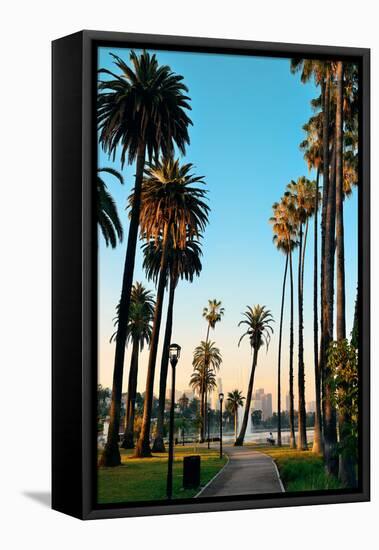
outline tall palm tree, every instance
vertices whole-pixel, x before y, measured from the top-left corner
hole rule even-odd
[[[322,381],[322,389],[324,450],[325,460],[328,472],[336,475],[338,471],[338,463],[336,451],[337,438],[336,423],[336,411],[333,403],[331,387],[328,381],[330,377],[327,355],[330,344],[333,340],[334,277],[335,223],[335,186],[334,181],[336,164],[335,159],[333,113],[332,114],[333,100],[332,63],[328,61],[323,61],[300,59],[292,59],[291,64],[291,72],[301,71],[301,82],[308,82],[313,76],[316,84],[321,86],[322,130],[323,189],[322,196],[321,229],[321,333],[319,365]]]
[[[203,308],[203,317],[207,323],[207,328],[206,343],[209,339],[209,333],[211,327],[214,330],[217,323],[221,321],[224,314],[224,308],[220,306],[222,306],[222,302],[215,299],[211,300],[208,300],[208,306]]]
[[[336,332],[338,341],[346,339],[345,295],[345,275],[344,242],[343,202],[343,133],[343,112],[344,90],[344,71],[342,61],[337,61],[335,70],[336,78]]]
[[[318,294],[318,216],[320,200],[319,183],[319,177],[322,172],[322,111],[316,115],[311,117],[308,122],[302,127],[306,133],[306,137],[300,145],[300,149],[304,151],[304,158],[307,163],[309,170],[316,169],[316,181],[314,211],[314,262],[313,285],[313,309],[314,315],[313,319],[314,361],[315,389],[315,412],[314,437],[312,451],[317,454],[323,453],[321,402],[321,375],[319,359]]]
[[[126,424],[124,436],[121,446],[126,449],[134,448],[134,429],[135,407],[138,373],[139,352],[143,350],[145,344],[149,345],[151,339],[152,329],[152,323],[155,301],[152,292],[148,290],[141,283],[136,282],[132,288],[129,320],[127,330],[127,339],[126,343],[132,342],[132,350],[128,383],[128,392],[126,410]],[[114,322],[116,328],[119,321],[119,303],[116,309],[116,316]],[[111,336],[110,341],[115,341],[117,337],[117,330]]]
[[[163,344],[160,373],[159,400],[157,422],[153,447],[153,452],[165,452],[165,448],[163,439],[164,421],[164,414],[166,398],[166,388],[169,358],[169,348],[171,340],[173,321],[174,297],[179,279],[183,279],[192,282],[195,275],[199,276],[202,268],[201,259],[202,253],[199,241],[188,239],[184,248],[170,246],[168,253],[167,280],[166,285],[169,284],[169,296],[165,331]],[[143,248],[144,258],[143,267],[145,268],[148,279],[153,279],[156,284],[159,278],[162,255],[162,240],[160,239],[157,246],[154,240],[144,244]]]
[[[208,306],[203,308],[203,318],[206,320],[207,324],[206,342],[209,342],[209,337],[210,329],[214,330],[217,323],[221,321],[224,314],[224,309],[222,306],[222,302],[215,299],[211,300],[208,300]],[[208,401],[208,393],[204,393],[200,398],[200,413],[202,417],[203,421],[202,426],[201,441],[205,440],[205,436],[207,428],[206,424],[207,420],[207,416],[206,412],[208,407],[207,405]]]
[[[241,337],[238,344],[239,345],[245,336],[249,336],[250,345],[253,352],[253,358],[247,395],[243,420],[240,432],[235,442],[235,446],[242,446],[246,432],[250,411],[255,372],[257,364],[259,350],[264,343],[268,348],[273,331],[272,324],[274,320],[270,311],[264,306],[256,305],[252,307],[247,306],[247,311],[242,315],[246,318],[239,322],[239,326],[244,324],[248,326],[246,331]]]
[[[119,172],[111,168],[99,168],[97,171],[97,220],[107,246],[110,244],[112,248],[115,248],[117,244],[117,240],[122,241],[123,235],[123,231],[122,226],[114,200],[107,189],[107,185],[99,174],[102,173],[107,173],[112,175],[119,180],[120,183],[123,184],[123,177]]]
[[[234,425],[235,441],[237,440],[238,420],[238,409],[243,406],[243,402],[246,398],[242,396],[242,391],[236,389],[231,392],[228,392],[227,403],[234,417]]]
[[[125,346],[127,334],[127,322],[129,314],[140,213],[142,181],[146,155],[150,160],[158,156],[161,151],[163,155],[173,154],[175,144],[184,155],[189,140],[188,127],[191,122],[185,111],[190,109],[187,87],[183,84],[183,77],[172,72],[168,65],[159,65],[156,56],[145,51],[139,56],[133,50],[130,54],[131,67],[117,56],[112,54],[116,66],[121,74],[117,74],[107,69],[101,69],[100,73],[106,75],[107,79],[100,81],[97,106],[97,117],[99,133],[99,139],[104,151],[114,158],[117,150],[121,148],[121,162],[122,168],[126,160],[130,165],[136,160],[136,169],[133,204],[131,209],[129,230],[120,301],[120,311],[115,353],[109,430],[107,441],[100,462],[103,466],[116,466],[121,463],[118,445],[118,438]]]
[[[147,372],[143,419],[141,431],[135,453],[136,457],[151,457],[150,440],[150,429],[154,379],[164,294],[166,283],[170,248],[185,248],[188,240],[195,239],[203,232],[208,222],[209,207],[205,202],[206,191],[194,185],[205,183],[203,177],[191,174],[192,164],[185,164],[181,166],[178,161],[170,157],[149,165],[145,171],[145,178],[142,184],[140,218],[141,234],[147,241],[154,240],[157,246],[161,238],[162,248],[160,270],[157,288],[157,295]],[[135,198],[132,194],[129,201],[133,205]]]
[[[323,154],[323,163],[324,167],[323,176],[324,185],[323,190],[322,225],[322,250],[321,277],[321,298],[322,306],[320,356],[323,392],[323,418],[324,452],[325,461],[328,473],[334,475],[338,475],[337,434],[337,416],[333,396],[333,390],[330,383],[331,373],[328,363],[328,351],[334,336],[334,310],[335,248],[336,196],[336,187],[335,183],[336,171],[335,117],[333,117],[333,108],[335,111],[335,104],[333,100],[335,96],[332,78],[332,67],[328,65],[327,74],[326,89],[324,107]],[[329,170],[325,167],[329,166]]]
[[[287,187],[287,194],[289,201],[293,203],[292,214],[293,224],[298,227],[299,243],[298,278],[298,329],[299,333],[298,340],[298,414],[298,450],[308,450],[306,431],[305,380],[303,322],[303,296],[305,255],[307,240],[309,218],[313,213],[314,205],[315,183],[302,176],[296,182],[292,181]]]
[[[222,360],[220,350],[216,347],[213,341],[203,341],[194,349],[193,360],[194,373],[191,378],[191,384],[193,388],[198,390],[200,399],[200,408],[201,406],[201,398],[209,392],[214,390],[217,386],[215,379],[215,372],[219,370]],[[201,410],[200,419],[201,417],[200,428],[200,440],[204,441],[204,422],[206,414],[204,410]],[[194,386],[194,380],[199,380],[203,382],[202,384]],[[207,382],[209,376],[210,383]]]
[[[281,446],[282,442],[281,435],[281,360],[282,338],[283,320],[285,297],[285,293],[290,251],[292,252],[296,244],[294,238],[297,234],[290,235],[289,241],[286,231],[283,229],[289,229],[283,225],[282,220],[281,206],[277,203],[273,203],[273,215],[269,220],[273,227],[274,236],[273,237],[273,242],[278,250],[285,254],[285,264],[282,287],[282,292],[280,318],[278,354],[277,389],[278,394],[277,399],[278,420],[277,433],[277,445]]]
[[[337,341],[342,345],[346,338],[345,282],[345,261],[343,205],[344,197],[352,193],[352,186],[357,183],[358,130],[357,120],[355,116],[356,106],[357,75],[355,66],[344,65],[342,61],[337,61],[334,66],[334,71],[336,82],[336,209],[336,331]],[[341,453],[339,463],[339,478],[344,482],[353,480],[355,476],[354,462],[348,453]],[[342,445],[351,425],[351,411],[339,409],[338,414],[339,435]]]
[[[290,435],[290,448],[296,448],[294,413],[294,391],[293,382],[294,376],[293,372],[294,338],[294,296],[293,273],[292,256],[294,248],[298,246],[296,225],[292,224],[292,203],[287,196],[283,196],[280,203],[275,203],[273,206],[274,215],[270,220],[273,225],[275,239],[280,247],[288,253],[290,278],[290,331],[289,354],[289,413]]]

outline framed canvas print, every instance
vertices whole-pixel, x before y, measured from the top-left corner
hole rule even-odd
[[[369,500],[369,392],[370,316],[369,215],[369,49],[85,31],[53,41],[53,508],[82,519],[364,501]]]

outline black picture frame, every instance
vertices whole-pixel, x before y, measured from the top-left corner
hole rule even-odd
[[[360,48],[257,42],[249,41],[107,32],[85,30],[54,41],[52,45],[52,72],[53,118],[52,133],[53,179],[52,321],[52,508],[81,519],[114,518],[118,517],[184,513],[366,501],[370,500],[370,50]],[[355,490],[269,495],[227,497],[216,500],[210,499],[126,505],[96,505],[95,500],[96,474],[96,424],[97,332],[97,269],[95,208],[93,186],[97,149],[94,111],[96,88],[96,50],[100,45],[277,57],[336,58],[358,62],[360,69],[360,104],[359,231],[359,293],[358,304],[360,327],[360,486]]]

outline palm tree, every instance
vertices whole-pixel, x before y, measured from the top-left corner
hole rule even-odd
[[[214,330],[217,323],[220,322],[224,314],[224,309],[222,306],[221,308],[222,302],[215,299],[211,300],[208,300],[208,306],[203,308],[203,314],[202,314],[204,318],[207,322],[207,329],[206,342],[208,341],[210,328]]]
[[[349,196],[352,191],[352,185],[357,184],[357,175],[358,127],[355,115],[356,107],[356,96],[357,78],[355,65],[350,68],[339,60],[334,66],[334,71],[336,82],[336,209],[336,333],[337,341],[341,346],[346,340],[345,278],[344,218],[343,213],[343,206],[344,196]],[[355,476],[352,460],[348,453],[342,452],[339,461],[339,478],[344,481],[348,479],[352,480]],[[338,409],[338,420],[340,441],[344,439],[344,434],[348,434],[351,423],[351,414],[349,410]]]
[[[214,373],[219,370],[222,360],[220,351],[217,347],[216,348],[214,342],[209,341],[201,341],[200,345],[195,348],[193,358],[194,378],[191,378],[191,384],[193,388],[198,390],[200,399],[200,416],[201,420],[200,427],[200,441],[204,441],[204,425],[206,413],[205,414],[206,409],[202,408],[202,402],[204,408],[204,395],[218,387],[215,381]],[[192,383],[194,379],[197,379],[195,375],[196,371],[198,373],[200,378],[204,383],[195,388],[195,387]],[[206,383],[208,374],[212,383]]]
[[[215,330],[216,323],[220,322],[224,314],[224,308],[220,306],[222,306],[222,302],[215,299],[211,300],[208,300],[208,306],[203,308],[203,317],[207,323],[207,327],[206,342],[208,342],[210,329]],[[206,424],[207,420],[207,416],[206,412],[207,410],[208,394],[206,393],[201,396],[200,407],[200,413],[203,419],[201,438],[203,442],[207,428]]]
[[[112,248],[115,248],[117,244],[117,238],[121,243],[123,236],[123,231],[116,205],[110,193],[108,192],[106,184],[99,174],[105,172],[112,175],[119,180],[120,183],[123,184],[123,177],[119,172],[111,168],[99,168],[97,171],[97,220],[107,246],[110,244]]]
[[[342,60],[336,63],[336,129],[336,284],[336,332],[338,341],[346,339],[345,297],[345,276],[344,243],[343,203],[343,128],[344,72]]]
[[[290,251],[292,252],[296,244],[294,238],[297,234],[290,235],[289,240],[281,219],[281,208],[277,203],[273,203],[273,215],[269,220],[273,225],[273,230],[274,234],[273,238],[273,242],[277,249],[285,254],[285,265],[283,278],[282,291],[279,334],[278,355],[278,366],[277,385],[278,389],[277,404],[278,415],[277,440],[277,445],[281,446],[282,442],[281,437],[281,356],[282,340],[283,318],[285,298],[285,293]]]
[[[104,151],[114,158],[119,146],[121,150],[121,162],[122,168],[126,160],[130,165],[136,160],[136,170],[134,192],[134,199],[130,214],[130,222],[120,301],[120,311],[114,363],[112,394],[108,438],[100,462],[103,466],[116,466],[121,463],[118,445],[118,437],[124,360],[131,295],[140,212],[142,182],[146,154],[150,160],[158,156],[161,151],[163,155],[173,154],[175,144],[184,155],[186,146],[189,142],[188,127],[191,122],[185,111],[190,109],[187,94],[188,90],[182,81],[183,77],[173,73],[167,65],[160,66],[155,55],[151,55],[145,51],[139,56],[133,50],[130,54],[131,67],[118,57],[112,54],[116,66],[122,74],[116,74],[106,69],[101,69],[100,73],[106,75],[108,79],[100,82],[97,107],[99,139]]]
[[[153,239],[157,246],[161,239],[162,249],[152,336],[148,364],[142,428],[136,449],[135,457],[151,457],[150,441],[150,431],[154,378],[165,286],[167,281],[167,273],[170,247],[185,249],[188,240],[199,238],[207,225],[209,208],[205,201],[206,191],[193,185],[205,183],[203,177],[191,174],[192,164],[180,165],[178,160],[167,158],[149,165],[145,171],[145,178],[142,186],[140,220],[141,234],[148,242]],[[129,199],[132,206],[136,197],[132,194]]]
[[[315,183],[302,176],[296,182],[292,181],[287,187],[287,194],[289,201],[293,203],[291,212],[292,216],[293,224],[298,227],[299,241],[298,284],[298,328],[299,332],[298,353],[298,397],[299,401],[298,408],[298,450],[308,450],[306,431],[305,381],[304,362],[303,314],[303,297],[305,254],[307,241],[309,218],[313,213],[314,205]]]
[[[199,366],[195,367],[190,379],[190,387],[200,395],[205,392],[211,391],[217,387],[215,372],[210,368],[203,362]],[[199,416],[196,422],[196,426],[201,429],[203,425],[203,418]]]
[[[254,307],[247,306],[247,311],[243,314],[245,318],[237,325],[239,326],[243,324],[247,325],[247,330],[241,337],[238,343],[239,346],[245,335],[249,337],[251,349],[253,350],[253,359],[249,383],[243,420],[240,432],[235,442],[235,446],[242,446],[244,441],[250,411],[255,372],[257,364],[259,350],[264,343],[267,350],[274,330],[271,325],[274,321],[270,310],[266,309],[266,306],[255,305]]]
[[[289,354],[289,406],[290,442],[290,448],[296,448],[294,413],[294,394],[293,381],[294,377],[293,370],[294,338],[294,297],[293,276],[292,255],[294,248],[298,245],[296,227],[292,222],[292,203],[288,200],[288,196],[283,196],[280,203],[275,203],[273,206],[274,215],[270,220],[273,225],[274,237],[275,242],[278,242],[279,247],[286,251],[288,255],[290,272],[290,331]],[[280,372],[277,376],[280,377]]]
[[[237,440],[238,418],[238,409],[243,406],[243,402],[246,398],[242,396],[242,392],[236,389],[228,393],[227,401],[231,411],[234,416],[234,423],[235,441]]]
[[[144,288],[143,283],[136,282],[132,288],[129,322],[127,329],[127,339],[126,343],[132,342],[132,350],[129,374],[126,411],[126,424],[124,436],[121,446],[126,449],[134,448],[134,425],[138,370],[139,352],[143,350],[144,346],[150,343],[152,331],[152,322],[155,302],[152,292]],[[114,324],[116,328],[119,321],[119,304],[117,305]],[[115,341],[117,336],[117,331],[111,335],[110,341]]]
[[[350,63],[344,66],[344,84],[343,89],[344,93],[343,104],[343,189],[345,197],[349,197],[352,193],[352,188],[358,184],[358,169],[359,124],[359,72],[356,64]]]
[[[221,365],[222,361],[222,357],[219,348],[216,347],[214,342],[210,341],[206,342],[205,341],[201,341],[200,345],[195,348],[193,355],[193,362],[192,362],[194,369],[203,369],[205,368],[214,373],[218,371]]]
[[[311,117],[308,123],[302,126],[307,135],[305,140],[300,144],[300,148],[304,151],[304,158],[307,163],[309,170],[316,169],[316,181],[314,211],[314,263],[313,286],[313,308],[314,316],[313,320],[314,358],[315,390],[315,412],[314,437],[312,451],[317,454],[323,453],[321,402],[321,376],[319,358],[318,304],[318,218],[319,204],[321,199],[319,189],[319,177],[322,170],[322,114],[321,112],[316,115]]]
[[[212,391],[217,388],[215,371],[219,369],[222,360],[219,349],[214,347],[213,342],[201,342],[200,346],[195,347],[193,363],[194,369],[190,379],[190,385],[193,390],[197,392],[199,396]],[[196,425],[199,429],[201,441],[203,438],[204,416],[200,414],[196,423]],[[214,366],[209,366],[211,365],[208,361],[208,356],[210,353],[214,358]]]
[[[334,319],[334,258],[336,250],[337,308],[336,323],[337,339],[346,333],[345,312],[344,236],[343,219],[343,198],[351,193],[351,186],[357,183],[356,163],[357,159],[358,142],[357,121],[355,114],[357,108],[356,79],[356,70],[354,65],[345,71],[349,73],[348,82],[344,83],[344,65],[339,62],[330,66],[330,76],[332,95],[330,105],[335,111],[335,125],[331,124],[329,131],[334,139],[334,148],[331,163],[329,182],[328,204],[325,225],[325,253],[324,312],[325,318],[324,322],[322,343],[324,392],[324,432],[326,465],[329,473],[336,475],[340,472],[337,450],[337,433],[336,422],[337,416],[330,383],[331,373],[328,363],[327,356],[334,337],[333,323]],[[344,115],[346,119],[348,134],[344,137],[343,119]],[[344,142],[348,147],[344,155]]]
[[[168,252],[167,283],[169,286],[169,297],[160,371],[159,400],[157,423],[153,448],[153,452],[165,452],[163,437],[164,423],[164,415],[166,396],[166,388],[169,359],[169,348],[171,340],[173,321],[173,313],[175,292],[179,279],[183,279],[192,282],[195,275],[199,276],[202,268],[201,259],[202,254],[199,241],[193,240],[187,240],[185,247],[181,248],[170,246]],[[160,239],[157,246],[153,240],[143,245],[144,260],[143,265],[146,271],[148,279],[153,279],[156,284],[159,278],[162,255],[162,240]]]
[[[322,130],[323,191],[322,196],[321,231],[321,333],[319,365],[322,380],[323,406],[323,427],[325,460],[328,472],[336,475],[338,471],[338,464],[336,452],[337,435],[336,426],[336,411],[333,404],[332,391],[328,382],[330,375],[327,358],[329,346],[333,339],[334,279],[335,222],[335,209],[336,211],[334,177],[336,164],[333,137],[333,119],[331,115],[332,99],[332,62],[301,59],[292,59],[291,64],[291,72],[302,71],[301,78],[302,82],[307,82],[313,76],[317,85],[321,86]]]

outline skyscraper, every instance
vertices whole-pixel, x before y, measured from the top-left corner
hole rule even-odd
[[[265,393],[263,388],[259,388],[253,395],[252,398],[251,411],[258,410],[262,411],[262,419],[266,419],[272,417],[272,393],[266,394]]]
[[[268,394],[264,394],[263,404],[262,413],[263,419],[265,420],[271,417],[272,417],[272,395],[273,394],[269,393]]]

